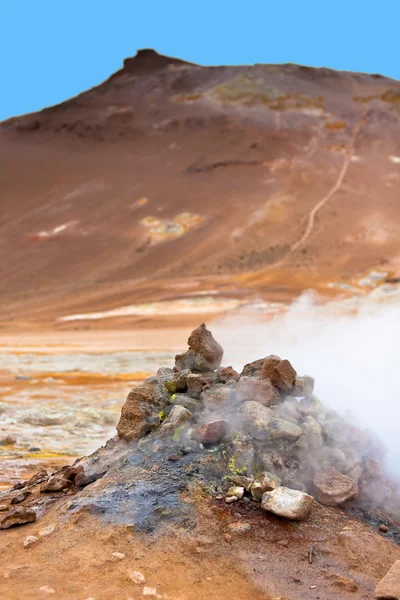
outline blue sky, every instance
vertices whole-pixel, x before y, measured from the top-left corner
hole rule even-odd
[[[0,0],[0,120],[16,115],[34,111],[62,101],[101,82],[120,67],[125,57],[134,55],[139,48],[155,48],[158,52],[206,65],[227,64],[281,63],[289,62],[345,70],[378,73],[400,79],[399,40],[400,0],[341,0],[323,2],[319,0],[250,0],[245,1],[135,0]]]

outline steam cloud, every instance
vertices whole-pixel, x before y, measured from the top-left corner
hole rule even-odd
[[[223,365],[231,365],[240,371],[245,363],[270,354],[276,354],[291,361],[299,375],[309,374],[316,378],[315,394],[324,404],[337,411],[357,426],[369,429],[377,434],[387,449],[386,466],[392,475],[400,476],[400,362],[399,357],[400,335],[400,308],[391,306],[365,306],[352,315],[338,315],[314,303],[311,296],[305,294],[284,313],[267,322],[255,311],[247,310],[234,317],[219,318],[211,324],[212,332],[225,350]]]

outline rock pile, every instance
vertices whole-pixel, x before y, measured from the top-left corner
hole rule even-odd
[[[227,487],[226,500],[230,503],[247,496],[261,503],[262,508],[288,518],[299,519],[307,516],[314,499],[327,506],[341,506],[354,501],[360,506],[385,509],[396,494],[394,486],[386,481],[380,470],[384,449],[372,433],[359,430],[345,421],[339,414],[326,408],[313,393],[315,380],[309,376],[300,377],[288,360],[272,355],[247,364],[239,375],[232,367],[221,368],[223,350],[203,323],[188,338],[189,351],[176,356],[175,368],[160,368],[156,376],[148,378],[143,385],[134,388],[128,396],[117,428],[119,437],[125,440],[138,440],[153,430],[180,441],[183,447],[201,443],[205,449],[218,445],[226,455]]]

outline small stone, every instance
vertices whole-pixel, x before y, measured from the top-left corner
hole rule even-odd
[[[36,521],[36,513],[33,509],[29,508],[21,507],[17,507],[10,511],[0,518],[0,529],[7,529],[11,527],[21,525],[32,522]]]
[[[37,542],[38,542],[38,538],[35,536],[27,536],[24,540],[23,544],[25,548]]]
[[[15,484],[12,489],[15,490],[23,489],[26,485],[26,482],[24,481],[20,481]]]
[[[338,472],[333,466],[329,468],[321,471],[315,476],[314,481],[315,497],[318,502],[326,506],[339,506],[347,501],[355,498],[358,494],[358,489],[352,480],[352,479]]]
[[[293,520],[301,520],[305,518],[310,511],[314,500],[313,497],[304,492],[283,487],[278,487],[269,492],[265,492],[262,497],[261,507],[265,510],[286,518]]]
[[[290,391],[290,395],[296,397],[308,397],[313,393],[314,389],[315,380],[310,376],[306,375],[302,377],[296,377],[293,388]]]
[[[231,380],[236,381],[239,379],[239,374],[231,366],[227,367],[222,367],[218,369],[217,370],[217,376],[219,380],[223,383],[226,383]]]
[[[118,552],[112,552],[111,555],[111,560],[116,561],[122,560],[125,558],[125,554]]]
[[[281,485],[281,479],[273,473],[265,472],[257,477],[251,486],[250,490],[252,497],[256,500],[261,501],[262,497],[265,492],[270,491]]]
[[[54,594],[55,592],[56,591],[52,588],[46,585],[40,587],[40,591],[42,591],[49,594]]]
[[[248,523],[244,522],[235,522],[228,525],[228,527],[230,532],[236,534],[241,534],[249,532],[251,529],[251,525]]]
[[[218,420],[220,421],[214,421],[203,425],[195,429],[192,433],[192,438],[202,444],[207,445],[211,445],[219,443],[223,438],[226,434],[228,429],[228,425],[226,421]]]
[[[225,502],[229,504],[235,502],[236,502],[240,499],[236,496],[225,497]]]
[[[29,491],[24,490],[18,494],[11,500],[11,504],[18,504],[23,502],[27,497],[31,495],[31,492]]]
[[[136,584],[141,584],[146,582],[145,577],[141,572],[137,571],[134,571],[129,574],[130,579]]]
[[[5,504],[0,504],[0,512],[6,511],[8,510],[8,506]]]
[[[41,448],[37,446],[31,446],[33,447],[29,447],[29,451],[32,452],[40,452],[41,450]]]
[[[54,531],[55,530],[55,526],[54,525],[50,525],[44,528],[39,531],[39,536],[44,537],[51,535]]]
[[[378,584],[375,591],[375,598],[378,600],[400,600],[400,560],[397,560],[392,566],[385,576]]]
[[[168,424],[172,424],[173,426],[177,426],[188,422],[192,420],[193,416],[189,410],[184,407],[179,405],[175,405],[171,410],[167,418],[163,423],[162,428]]]
[[[8,435],[0,440],[0,445],[12,445],[16,444],[17,441],[15,437],[11,435]]]
[[[249,491],[254,481],[252,478],[247,477],[243,475],[235,475],[230,478],[233,484],[237,486],[242,487],[247,491]]]
[[[229,488],[226,494],[226,498],[233,497],[237,497],[237,499],[239,499],[243,498],[244,492],[244,487],[234,486],[233,486]]]
[[[380,524],[379,529],[381,532],[386,533],[388,532],[388,527],[384,524]]]
[[[274,356],[265,359],[263,369],[262,376],[270,379],[271,383],[280,390],[287,393],[292,389],[296,379],[296,372],[288,360],[277,360],[279,357]]]
[[[146,596],[157,596],[157,593],[156,588],[144,587],[143,590],[143,595]]]

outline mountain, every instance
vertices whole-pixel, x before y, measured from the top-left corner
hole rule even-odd
[[[354,285],[367,270],[383,268],[393,278],[399,269],[400,253],[400,82],[377,75],[331,71],[289,64],[217,67],[205,67],[162,56],[151,50],[141,50],[104,83],[62,104],[0,123],[0,265],[1,327],[77,327],[77,321],[57,321],[61,317],[154,302],[191,299],[201,307],[205,297],[217,303],[259,300],[288,301],[310,286],[325,294],[334,294],[333,285]],[[125,325],[139,319],[134,310],[122,319]]]

